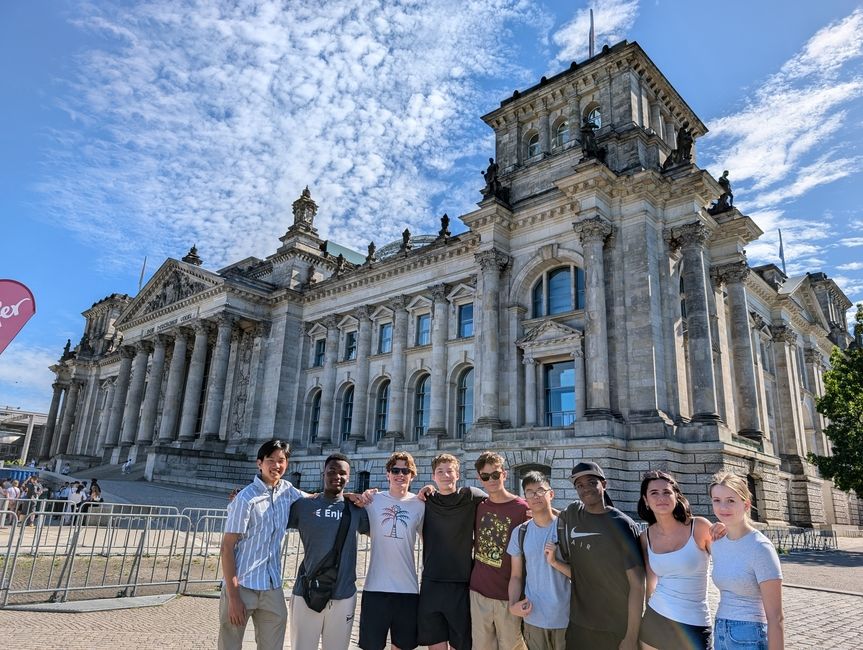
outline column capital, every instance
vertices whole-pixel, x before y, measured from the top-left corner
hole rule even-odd
[[[320,320],[321,323],[328,331],[337,328],[339,320],[339,314],[331,314],[326,316]]]
[[[64,383],[58,382],[54,382],[53,384],[52,382],[52,387],[55,391],[62,390],[66,387]]]
[[[765,319],[756,312],[754,311],[750,311],[749,314],[754,328],[759,331],[763,329],[766,323]]]
[[[570,354],[570,355],[573,359],[584,358],[584,351],[580,348],[575,348]]]
[[[221,329],[232,328],[238,320],[237,316],[228,312],[220,312],[213,320],[217,327]]]
[[[534,366],[538,364],[538,361],[532,357],[525,355],[522,360],[522,364],[526,366]]]
[[[370,320],[371,310],[369,306],[365,305],[361,305],[356,308],[353,313],[357,320],[362,321]]]
[[[135,356],[136,352],[136,348],[131,345],[124,345],[119,348],[119,353],[122,359],[131,359]]]
[[[385,304],[395,312],[405,309],[409,301],[408,296],[404,295],[393,296],[389,301]]]
[[[598,215],[582,219],[573,223],[573,229],[580,239],[582,246],[592,242],[599,242],[604,244],[606,240],[613,234],[614,228],[610,222],[601,216]]]
[[[209,334],[210,330],[210,323],[206,320],[198,320],[191,326],[196,336],[204,334]]]
[[[475,253],[475,260],[484,272],[496,270],[499,274],[506,268],[510,261],[510,256],[496,249],[493,249]]]
[[[746,280],[751,271],[750,267],[744,259],[739,261],[711,267],[711,275],[717,285],[725,284],[740,283]]]
[[[663,237],[671,249],[675,250],[679,248],[696,247],[700,247],[704,245],[710,237],[711,233],[710,229],[700,221],[697,221],[665,229],[663,233]]]
[[[771,336],[774,341],[779,343],[796,344],[797,342],[797,335],[791,328],[783,324],[777,325],[770,325]]]
[[[447,284],[443,283],[439,283],[428,287],[431,294],[434,302],[441,302],[445,301],[449,288]]]
[[[268,336],[271,330],[272,324],[268,321],[260,321],[255,324],[254,328],[253,333],[256,338],[260,338]]]
[[[167,344],[170,338],[165,334],[158,334],[153,337],[153,345],[155,349],[159,347],[164,348]]]
[[[175,340],[180,339],[185,341],[191,336],[192,332],[188,327],[183,326],[179,326],[172,329],[168,332]]]
[[[822,369],[826,367],[825,361],[823,356],[819,350],[815,348],[806,348],[804,351],[804,357],[806,362],[814,365],[818,368]]]
[[[143,354],[141,353],[150,354],[153,350],[153,345],[151,341],[145,340],[141,340],[135,343],[135,348],[136,354]]]

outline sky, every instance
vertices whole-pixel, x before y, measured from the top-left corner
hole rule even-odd
[[[406,226],[414,233],[437,232],[440,214],[467,214],[480,198],[481,172],[494,149],[493,133],[479,118],[513,93],[588,57],[588,7],[594,8],[597,48],[623,40],[637,41],[710,130],[697,141],[698,163],[717,177],[728,168],[737,206],[766,232],[746,249],[751,264],[778,263],[778,228],[782,228],[788,274],[824,270],[854,302],[863,301],[863,208],[859,199],[863,168],[863,1],[807,2],[777,1],[598,0],[530,2],[522,0],[383,0],[275,1],[155,0],[148,2],[37,0],[0,4],[0,277],[23,281],[36,296],[37,313],[0,357],[0,405],[47,411],[53,376],[48,367],[58,359],[66,339],[80,340],[84,323],[81,312],[112,292],[135,294],[145,260],[144,283],[167,257],[180,258],[195,243],[206,267],[215,270],[251,255],[262,258],[273,253],[291,221],[291,204],[307,184],[320,208],[315,222],[321,236],[360,251],[397,239]],[[465,229],[456,218],[450,228]]]

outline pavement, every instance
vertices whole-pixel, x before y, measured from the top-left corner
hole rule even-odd
[[[140,604],[157,605],[107,611],[88,611],[108,603],[81,604],[74,613],[58,611],[26,611],[0,610],[0,645],[17,649],[120,650],[140,650],[152,648],[191,649],[211,649],[216,647],[218,631],[218,599],[212,597],[181,596],[156,603],[149,601]],[[786,626],[786,648],[803,650],[818,649],[860,650],[863,646],[863,538],[840,538],[840,550],[823,552],[795,552],[781,556],[784,578],[783,596]],[[219,507],[225,504],[225,495],[166,487],[138,481],[105,481],[104,490],[123,501],[183,507]],[[253,625],[250,621],[242,648],[255,649]],[[356,622],[352,642],[354,648],[357,638]],[[291,648],[287,639],[284,648]],[[715,603],[715,591],[710,599]]]

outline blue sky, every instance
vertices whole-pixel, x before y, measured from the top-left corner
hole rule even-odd
[[[54,363],[68,337],[76,344],[84,325],[80,312],[111,292],[135,293],[145,255],[148,259],[145,282],[167,256],[179,258],[196,242],[206,267],[215,269],[249,255],[271,255],[291,220],[290,205],[307,183],[320,207],[317,224],[322,236],[362,251],[371,238],[380,245],[399,237],[400,231],[435,232],[440,214],[464,214],[478,201],[484,160],[494,151],[492,134],[479,118],[508,95],[587,57],[587,6],[595,8],[598,47],[625,39],[638,41],[711,131],[697,143],[699,164],[717,175],[729,168],[738,207],[757,221],[766,234],[747,250],[751,263],[778,262],[777,227],[782,227],[789,274],[824,269],[855,302],[863,300],[863,210],[859,198],[863,166],[863,3],[838,0],[817,3],[600,0],[588,2],[463,1],[199,2],[182,0],[71,2],[0,2],[0,222],[3,234],[0,276],[25,282],[37,297],[37,314],[0,357],[0,404],[47,410]]]

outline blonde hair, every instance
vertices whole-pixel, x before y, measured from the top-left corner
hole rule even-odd
[[[746,479],[734,473],[727,471],[719,471],[713,475],[711,482],[708,488],[708,495],[712,497],[712,489],[717,486],[723,486],[732,490],[747,504],[746,515],[748,517],[752,502],[752,496]]]
[[[417,468],[414,459],[410,453],[403,451],[397,451],[392,453],[385,465],[385,469],[388,473],[393,468],[398,461],[404,461],[413,476],[417,476]]]
[[[442,453],[434,458],[431,465],[433,473],[441,463],[449,463],[453,465],[457,472],[460,470],[460,462],[454,455],[447,453]]]

